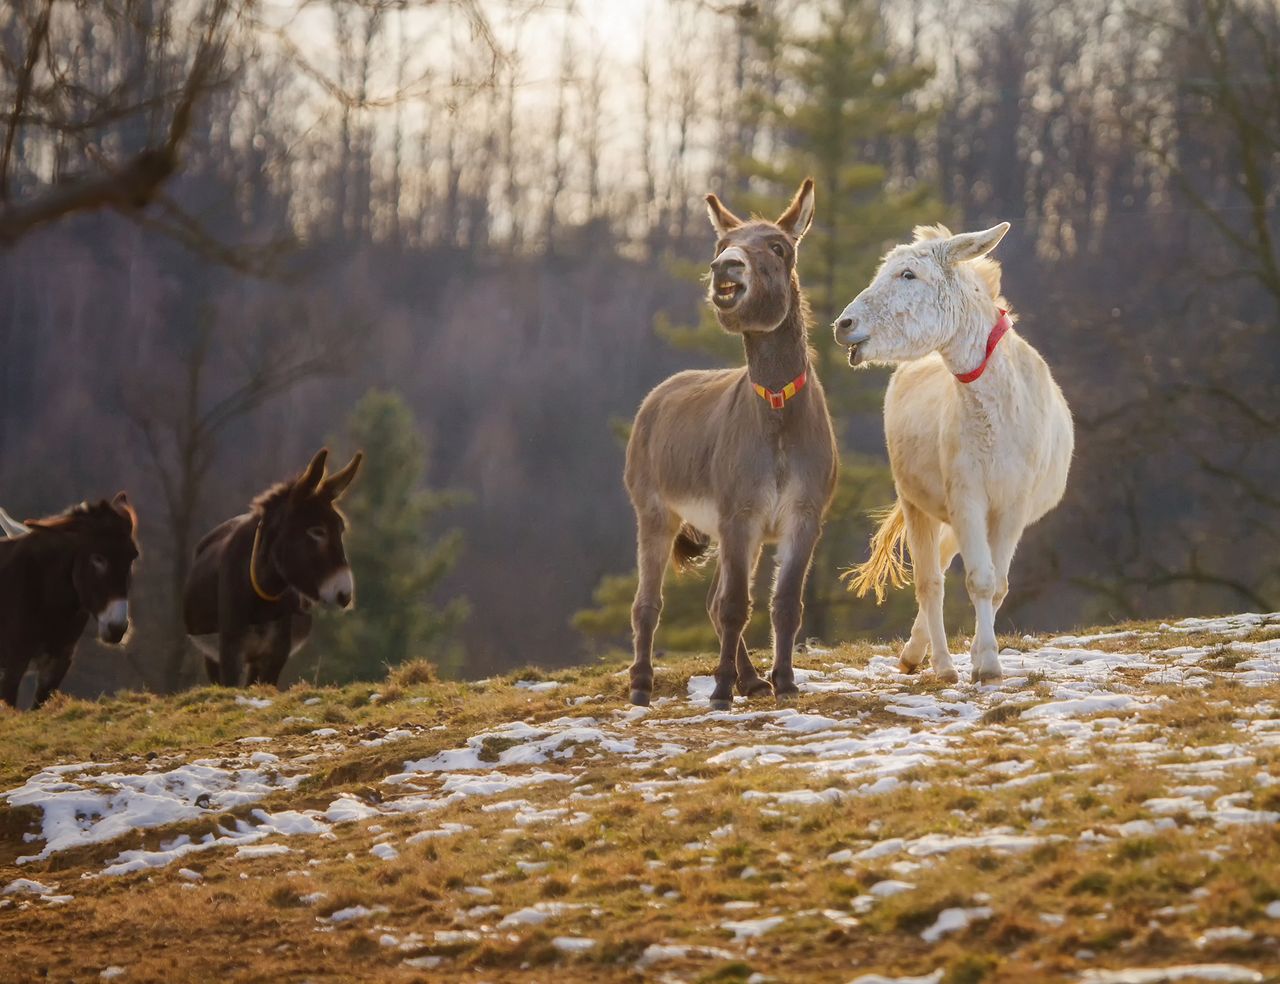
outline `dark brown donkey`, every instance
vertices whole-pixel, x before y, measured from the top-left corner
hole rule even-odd
[[[814,215],[813,181],[808,178],[777,222],[739,220],[712,194],[705,199],[718,237],[711,269],[710,299],[722,328],[743,337],[747,363],[742,369],[681,372],[658,385],[641,404],[627,449],[625,480],[637,516],[639,582],[632,613],[635,655],[631,670],[631,703],[647,706],[652,692],[652,646],[662,606],[662,584],[669,555],[681,567],[700,556],[713,540],[719,542],[719,557],[707,609],[721,641],[712,708],[729,708],[734,684],[747,697],[771,691],[780,698],[797,692],[792,667],[793,644],[801,623],[803,587],[836,479],[837,449],[829,414],[807,343],[807,310],[796,269],[797,248]],[[741,636],[750,614],[752,577],[764,542],[778,542],[777,569],[772,602],[774,657],[768,684],[759,678]]]
[[[325,478],[326,449],[320,450],[300,477],[273,487],[253,500],[251,511],[220,524],[198,543],[184,598],[186,629],[205,656],[210,681],[238,687],[243,667],[247,666],[247,684],[276,684],[288,657],[305,643],[311,629],[310,605],[317,600],[343,609],[351,605],[354,583],[343,545],[345,521],[335,504],[356,476],[363,455],[358,452],[344,469]]]
[[[42,705],[62,681],[70,665],[77,642],[90,616],[97,618],[99,640],[113,645],[121,643],[128,629],[128,596],[133,563],[139,554],[135,540],[136,516],[122,491],[111,501],[81,504],[58,516],[24,522],[28,532],[0,540],[0,697],[15,706],[20,682],[31,660],[37,661],[38,681],[33,707]]]

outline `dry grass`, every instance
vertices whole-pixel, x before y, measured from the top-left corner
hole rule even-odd
[[[16,866],[36,814],[0,805],[0,886],[18,877],[50,881],[75,899],[61,906],[12,895],[0,913],[1,980],[94,980],[109,964],[126,967],[125,981],[635,981],[641,978],[741,982],[758,973],[781,981],[846,981],[865,971],[923,974],[942,967],[952,983],[1074,981],[1084,967],[1213,962],[1244,963],[1280,980],[1279,925],[1263,909],[1280,896],[1280,831],[1273,825],[1223,826],[1185,815],[1177,826],[1140,836],[1081,839],[1150,814],[1142,804],[1181,782],[1159,766],[1196,759],[1198,749],[1240,741],[1238,708],[1280,705],[1280,683],[1244,689],[1224,664],[1209,688],[1148,687],[1165,700],[1124,717],[1152,739],[1167,738],[1169,755],[1150,761],[1110,753],[1104,737],[1088,762],[1024,717],[1044,684],[988,707],[959,754],[913,768],[896,789],[816,806],[781,805],[742,794],[847,785],[778,763],[745,769],[707,761],[726,746],[777,740],[762,719],[685,726],[688,750],[647,764],[583,746],[571,758],[575,782],[527,786],[501,798],[527,800],[537,809],[567,806],[590,817],[519,826],[489,799],[470,798],[440,809],[335,826],[336,837],[271,838],[293,849],[288,854],[246,860],[229,847],[193,855],[181,864],[118,877],[92,877],[124,847],[157,847],[178,833],[199,834],[227,815],[55,855],[48,861]],[[478,684],[439,681],[425,664],[401,668],[386,684],[241,694],[273,701],[268,708],[236,703],[236,693],[207,687],[167,699],[127,693],[95,703],[59,698],[39,714],[4,714],[0,780],[10,789],[53,762],[117,761],[120,768],[242,755],[239,737],[266,736],[263,748],[287,760],[315,754],[301,787],[254,804],[265,809],[322,809],[341,793],[375,804],[388,794],[383,778],[509,720],[542,723],[568,714],[609,718],[625,689],[619,658],[560,674],[524,672]],[[893,837],[975,833],[995,826],[1046,839],[1020,854],[970,848],[936,856],[907,872],[901,855],[838,864],[827,856]],[[885,693],[805,695],[793,704],[801,713],[854,718],[859,730],[917,724],[888,711]],[[1280,787],[1255,788],[1254,771],[1280,772],[1280,747],[1254,747],[1256,766],[1214,781],[1221,793],[1255,792],[1255,808],[1280,809]],[[989,905],[994,915],[932,945],[919,937],[944,908]],[[690,672],[706,672],[707,658],[669,660],[658,675],[658,693],[680,693]],[[788,918],[764,936],[736,942],[722,923],[777,912]],[[499,927],[501,916],[542,902],[572,906],[547,924]],[[716,948],[724,957],[699,951],[641,970],[636,963],[651,943]],[[855,916],[849,909],[873,885],[893,877],[917,885]],[[1002,785],[999,768],[1017,758],[1049,777],[1029,787]],[[1236,925],[1256,934],[1248,941],[1196,946],[1201,932]],[[809,660],[866,666],[872,648],[852,646]],[[466,833],[408,844],[410,834],[452,822],[470,825]],[[591,937],[598,945],[583,954],[564,954],[551,943],[559,936]],[[336,926],[325,917],[353,904],[379,911]],[[653,717],[692,717],[702,712],[682,701],[655,709]],[[498,736],[481,745],[481,761],[494,761],[513,743]],[[386,862],[369,853],[381,838],[396,844],[400,857]],[[544,692],[515,688],[516,680],[556,680],[560,687]],[[1143,626],[1162,645],[1205,645]],[[364,745],[401,726],[414,733],[391,744]],[[937,693],[937,684],[925,675],[910,682],[910,693]],[[644,796],[634,782],[682,780]],[[423,956],[444,958],[436,968],[404,963]],[[203,876],[194,884],[177,875],[182,864]]]

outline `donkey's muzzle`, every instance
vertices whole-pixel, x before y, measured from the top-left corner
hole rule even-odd
[[[328,577],[320,587],[319,593],[321,601],[329,605],[344,609],[350,606],[354,592],[354,584],[352,575],[349,567],[343,567]]]
[[[722,252],[711,264],[711,300],[716,307],[722,310],[728,310],[735,306],[746,293],[747,269],[745,255],[738,247],[730,247]]]
[[[125,636],[129,628],[128,609],[127,601],[120,598],[108,604],[97,617],[98,623],[98,634],[100,641],[112,645],[119,644]]]
[[[865,329],[855,329],[852,317],[845,316],[839,319],[835,324],[833,329],[835,338],[838,343],[848,347],[848,360],[850,366],[857,366],[862,360],[860,348],[870,337],[870,332]]]

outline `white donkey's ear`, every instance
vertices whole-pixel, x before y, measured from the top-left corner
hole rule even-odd
[[[944,243],[944,254],[948,263],[953,264],[978,258],[985,255],[995,248],[1010,228],[1009,222],[1002,222],[996,226],[984,231],[955,235]]]

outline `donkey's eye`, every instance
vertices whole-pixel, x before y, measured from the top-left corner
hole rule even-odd
[[[96,573],[101,576],[107,572],[108,568],[108,561],[103,555],[94,553],[89,557],[90,563]]]
[[[785,259],[785,248],[779,243],[774,243],[770,244],[770,249],[779,257]]]
[[[307,529],[307,535],[318,544],[323,544],[327,539],[327,530],[322,526],[315,526]]]
[[[902,279],[907,280],[913,280],[917,279],[916,275],[913,271],[909,270],[904,270],[900,275]]]

